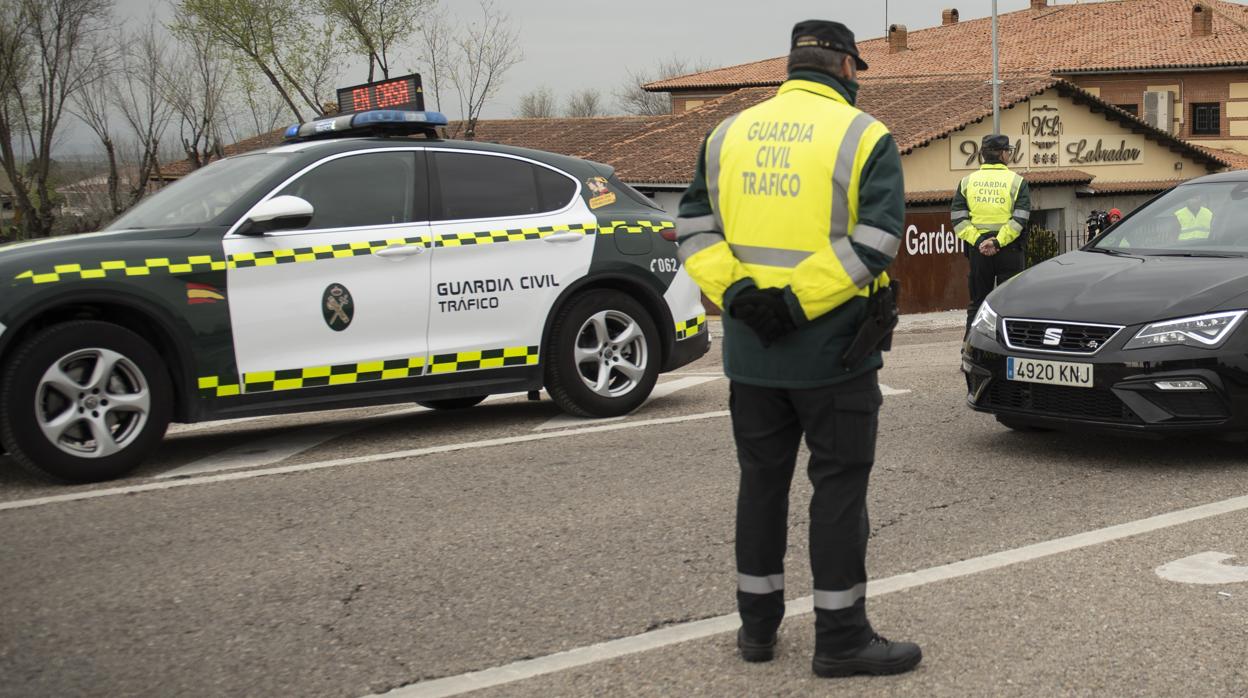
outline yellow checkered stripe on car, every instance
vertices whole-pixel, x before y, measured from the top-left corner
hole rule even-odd
[[[429,359],[423,356],[388,360],[273,371],[243,373],[241,383],[236,376],[225,377],[211,376],[198,378],[199,393],[204,397],[235,397],[245,392],[249,394],[282,391],[419,377],[427,374],[442,374],[538,364],[538,346],[523,346],[436,355]]]
[[[706,326],[706,316],[703,314],[692,319],[682,322],[676,323],[676,339],[679,341],[695,336],[704,330]]]
[[[537,346],[526,346],[436,355],[430,361],[430,374],[439,374],[516,366],[534,365],[538,363],[539,353]]]
[[[149,276],[157,273],[177,275],[339,259],[372,255],[388,247],[414,245],[448,248],[538,240],[563,232],[606,235],[632,233],[659,232],[676,227],[672,222],[639,220],[635,221],[612,221],[608,223],[571,224],[514,229],[449,233],[439,235],[431,241],[425,238],[413,237],[371,241],[363,241],[289,249],[268,250],[233,254],[226,259],[206,255],[175,259],[163,258],[106,261],[92,264],[62,264],[45,271],[27,270],[14,277],[14,284],[42,284],[81,279],[99,279],[109,277]]]
[[[128,261],[121,260],[100,262],[95,264],[65,264],[55,265],[51,270],[39,272],[28,270],[17,275],[14,279],[14,283],[25,283],[42,284],[81,279],[98,279],[113,276],[149,276],[156,273],[181,274],[189,274],[225,270],[228,264],[223,260],[206,256],[193,256],[183,259],[156,258]]]
[[[426,359],[422,356],[388,360],[283,370],[243,373],[241,385],[233,376],[225,383],[221,377],[212,376],[199,378],[198,385],[203,396],[227,397],[238,396],[241,392],[254,393],[283,391],[319,387],[357,384],[365,382],[409,378],[423,375]]]
[[[639,220],[637,221],[613,221],[599,225],[599,233],[605,235],[620,233],[631,233],[635,234],[649,232],[661,233],[662,231],[675,228],[675,224],[669,221],[659,221]]]

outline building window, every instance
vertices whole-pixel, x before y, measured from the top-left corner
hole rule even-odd
[[[1135,116],[1139,116],[1139,105],[1134,103],[1129,104],[1119,104],[1113,105],[1120,109]]]
[[[1220,103],[1194,103],[1192,107],[1192,135],[1220,135]]]

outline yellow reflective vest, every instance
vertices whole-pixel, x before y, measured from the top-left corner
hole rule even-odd
[[[966,176],[961,180],[954,204],[952,215],[955,232],[959,238],[974,245],[984,233],[993,234],[1002,248],[1017,239],[1030,217],[1029,196],[1025,206],[1019,201],[1024,182],[1022,177],[1008,169],[1005,164],[983,164],[980,169]]]
[[[777,96],[723,121],[707,139],[705,156],[706,180],[712,211],[711,215],[678,219],[679,254],[688,271],[712,301],[722,306],[725,290],[747,277],[761,288],[789,287],[807,321],[818,318],[857,296],[865,296],[876,279],[852,247],[857,244],[879,252],[889,259],[896,255],[901,239],[896,235],[858,222],[858,186],[863,166],[888,129],[876,119],[854,107],[832,87],[808,80],[790,80],[780,87]],[[880,273],[878,284],[888,285],[887,273]]]
[[[1202,206],[1199,212],[1193,213],[1186,205],[1174,213],[1180,225],[1179,240],[1202,239],[1208,239],[1211,234],[1213,214],[1210,209]]]

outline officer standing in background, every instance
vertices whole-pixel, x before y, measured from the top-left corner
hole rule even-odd
[[[1005,154],[1012,149],[1008,137],[1001,135],[989,135],[982,138],[981,151],[983,162],[980,169],[963,178],[954,195],[951,215],[956,235],[967,244],[970,267],[968,279],[970,298],[966,327],[968,332],[981,304],[994,288],[1023,270],[1025,263],[1025,251],[1019,237],[1029,221],[1031,204],[1028,184],[1005,165]]]
[[[789,489],[803,432],[812,455],[807,470],[815,489],[810,506],[810,554],[813,571],[816,636],[813,670],[820,676],[900,673],[914,668],[922,658],[917,644],[890,642],[875,633],[866,616],[867,487],[874,458],[881,395],[876,375],[883,361],[876,340],[858,357],[846,359],[846,352],[871,324],[876,299],[893,295],[885,269],[898,251],[904,216],[904,191],[899,150],[885,126],[855,107],[857,69],[866,69],[849,29],[837,22],[807,21],[794,26],[787,79],[775,97],[725,120],[709,134],[699,153],[694,180],[682,199],[678,221],[679,255],[688,272],[712,301],[724,309],[724,369],[731,381],[730,408],[740,468],[736,531],[740,653],[747,662],[772,660],[784,608],[784,573]]]

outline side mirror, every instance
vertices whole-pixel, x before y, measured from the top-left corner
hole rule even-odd
[[[257,205],[246,215],[246,221],[239,229],[239,234],[258,235],[280,230],[298,229],[307,226],[314,214],[314,207],[307,201],[299,197],[288,195],[274,197]]]

